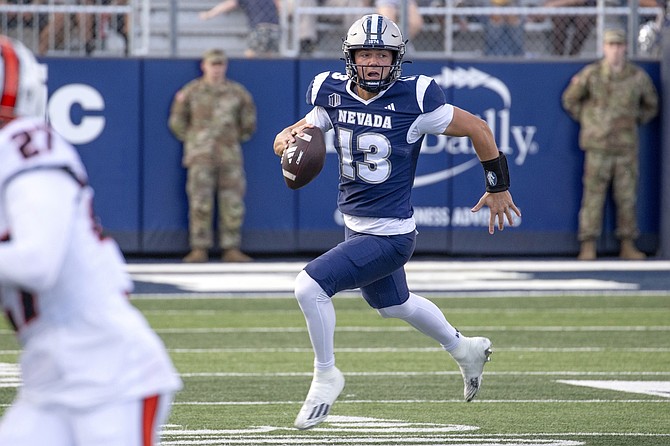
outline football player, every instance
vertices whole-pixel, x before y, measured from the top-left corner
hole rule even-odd
[[[491,341],[483,337],[465,337],[449,324],[442,312],[434,303],[408,290],[404,266],[413,253],[417,233],[410,197],[421,144],[426,134],[469,137],[483,166],[486,191],[471,211],[477,212],[486,205],[490,210],[489,233],[493,234],[496,226],[502,231],[506,222],[514,224],[514,215],[522,216],[509,191],[509,172],[504,154],[498,150],[492,133],[486,122],[470,113],[447,103],[443,91],[429,76],[400,77],[406,43],[397,25],[382,15],[372,14],[361,18],[351,26],[343,43],[346,73],[324,72],[313,78],[307,93],[307,102],[314,107],[304,118],[276,134],[273,151],[279,156],[306,127],[318,127],[324,132],[333,128],[340,165],[338,207],[343,215],[345,226],[345,241],[309,263],[296,277],[295,294],[306,321],[315,356],[313,380],[305,401],[295,421],[295,426],[300,429],[312,428],[324,420],[344,386],[344,377],[335,365],[334,347],[335,313],[331,299],[338,291],[359,288],[369,305],[383,317],[399,318],[438,342],[457,361],[463,376],[465,401],[472,401],[481,386],[483,368],[491,353]]]
[[[159,430],[168,415],[173,397],[182,385],[162,342],[141,314],[127,299],[132,283],[127,273],[122,255],[116,243],[102,234],[92,214],[92,191],[83,165],[75,149],[50,128],[45,120],[46,98],[46,67],[39,64],[31,52],[19,42],[0,35],[0,301],[22,348],[20,363],[23,383],[12,405],[6,410],[0,423],[0,444],[16,446],[72,446],[76,445],[145,446],[157,445]]]

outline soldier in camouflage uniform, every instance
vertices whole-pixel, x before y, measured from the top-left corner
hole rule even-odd
[[[213,211],[217,197],[219,210],[219,243],[223,251],[221,260],[229,262],[248,262],[252,259],[240,251],[241,239],[241,227],[245,212],[244,197],[246,190],[246,181],[241,143],[250,139],[256,128],[256,107],[250,93],[240,84],[226,78],[227,59],[222,50],[208,50],[201,61],[202,76],[188,83],[176,93],[170,110],[169,126],[176,137],[184,143],[183,165],[187,170],[187,192],[189,203],[189,238],[192,251],[184,258],[184,262],[207,262],[209,250],[213,247]]]
[[[602,232],[603,209],[608,189],[612,185],[617,216],[616,221],[616,235],[621,243],[620,257],[624,259],[643,259],[647,256],[634,245],[639,233],[636,218],[636,206],[639,169],[639,149],[638,126],[650,121],[658,112],[658,93],[646,72],[626,59],[626,34],[620,30],[607,30],[604,34],[603,59],[588,65],[575,75],[562,96],[563,107],[581,126],[579,138],[580,148],[585,151],[585,164],[583,178],[583,195],[579,218],[579,231],[578,236],[581,246],[578,258],[582,260],[592,260],[596,258],[596,240]]]

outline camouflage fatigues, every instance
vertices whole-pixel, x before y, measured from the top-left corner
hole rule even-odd
[[[189,231],[191,247],[208,249],[213,246],[213,222],[214,200],[218,198],[219,216],[220,248],[239,248],[241,240],[240,230],[245,213],[244,198],[246,184],[241,143],[250,139],[256,128],[256,109],[252,96],[240,83],[229,80],[217,85],[208,84],[199,78],[188,83],[176,94],[170,111],[169,126],[176,137],[184,143],[183,166],[187,168],[187,193],[189,201]]]
[[[280,30],[279,25],[268,23],[261,23],[251,31],[248,37],[248,47],[256,53],[261,55],[265,54],[278,53],[279,49]]]
[[[650,121],[658,112],[658,95],[651,80],[644,70],[627,61],[621,73],[613,73],[603,60],[588,65],[575,75],[562,96],[563,106],[570,115],[580,123],[579,145],[586,153],[583,180],[584,189],[579,218],[579,241],[595,240],[601,234],[604,202],[610,183],[613,188],[613,196],[617,211],[617,221],[616,236],[621,239],[635,239],[639,234],[636,217],[637,186],[639,173],[639,147],[638,126]]]

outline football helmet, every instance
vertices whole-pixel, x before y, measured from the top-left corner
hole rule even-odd
[[[349,29],[342,46],[346,68],[346,74],[351,80],[365,90],[374,93],[384,90],[400,77],[402,61],[406,50],[406,45],[399,27],[391,20],[379,14],[368,14],[357,20]],[[393,51],[394,55],[389,74],[384,80],[367,80],[359,76],[354,59],[354,52],[360,49],[381,49]]]
[[[47,93],[47,66],[38,62],[32,52],[20,42],[0,34],[0,122],[5,123],[17,117],[46,117]]]

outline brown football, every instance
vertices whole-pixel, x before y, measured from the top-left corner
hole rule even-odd
[[[324,137],[322,131],[317,128],[305,128],[302,136],[296,135],[296,141],[285,150],[281,158],[281,166],[284,179],[288,187],[294,190],[303,187],[313,180],[320,172],[324,165],[326,154],[326,149]]]

